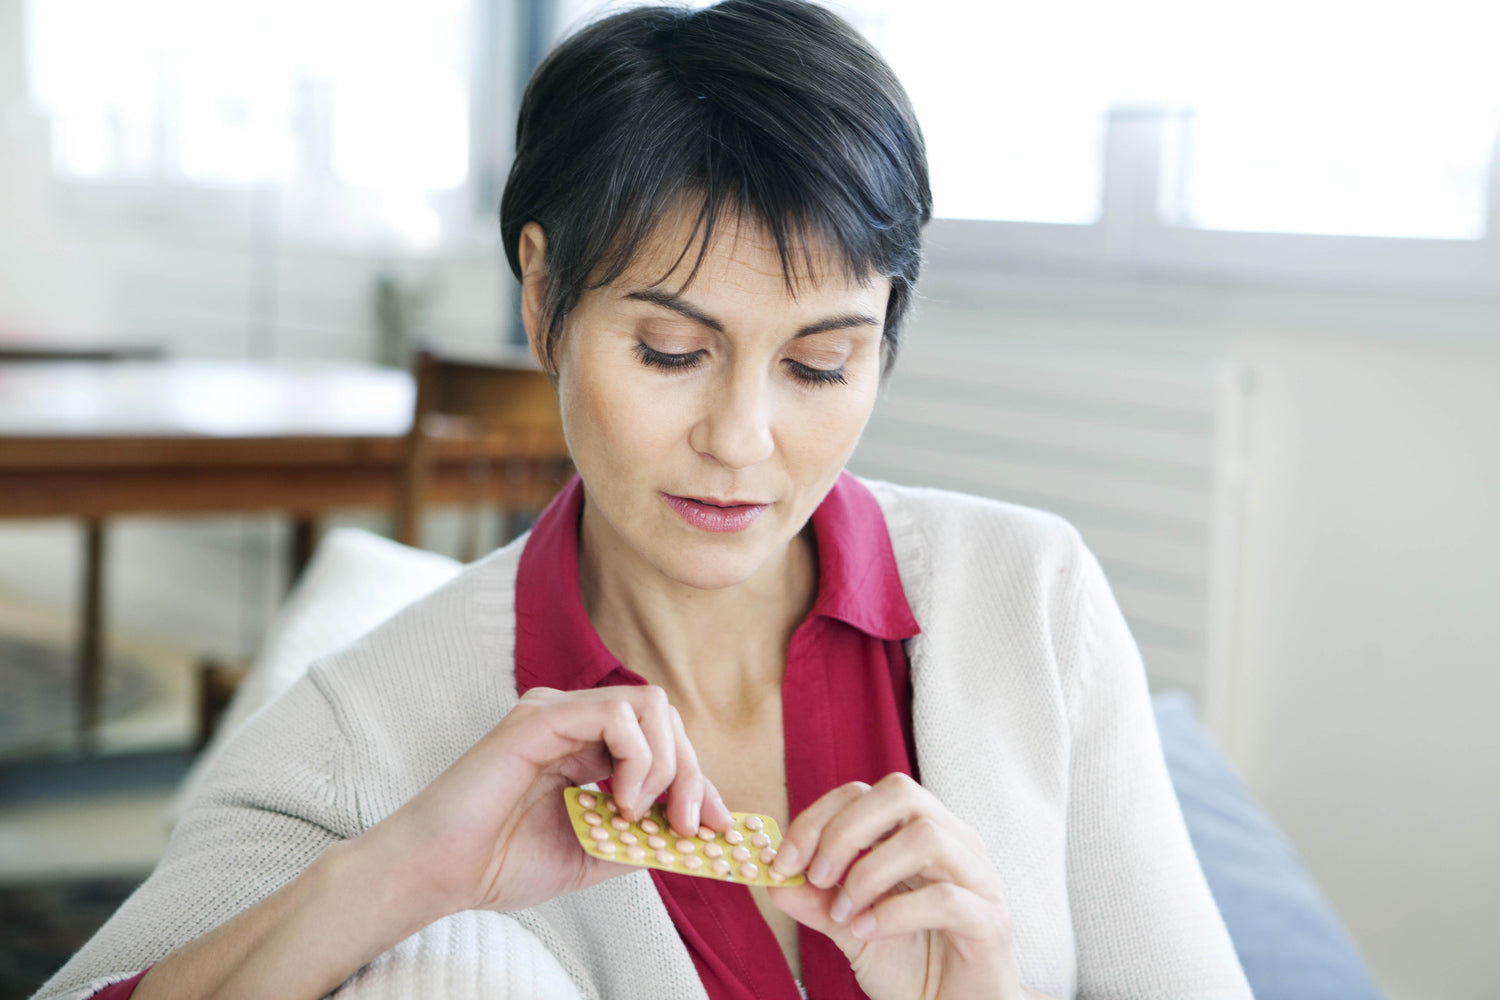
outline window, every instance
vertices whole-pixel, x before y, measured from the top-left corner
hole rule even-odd
[[[1177,188],[1159,204],[1167,223],[1206,229],[1460,239],[1479,239],[1485,232],[1491,155],[1500,122],[1500,63],[1492,44],[1500,34],[1500,5],[1482,0],[1445,0],[1421,6],[1351,0],[1261,0],[1254,5],[1207,4],[1190,0],[1057,0],[1044,4],[979,5],[955,0],[848,0],[834,6],[853,11],[907,85],[929,137],[937,212],[947,218],[1091,223],[1101,216],[1104,125],[1109,108],[1154,108],[1174,120],[1176,144],[1162,150],[1157,164]]]
[[[26,14],[30,91],[52,123],[54,173],[67,180],[234,190],[272,188],[283,194],[292,229],[345,237],[388,232],[415,246],[431,245],[462,221],[453,209],[470,180],[469,99],[476,17],[472,0],[368,4],[352,0],[258,0],[254,4],[187,0],[28,0]]]
[[[1500,112],[1499,4],[1483,0],[1372,4],[1365,0],[1261,0],[1255,4],[1207,4],[1192,0],[1057,0],[1042,4],[978,4],[963,0],[829,0],[882,50],[909,90],[928,139],[937,214],[942,218],[1096,226],[1116,235],[1047,236],[1033,228],[1014,239],[1052,246],[1099,244],[1087,253],[1137,252],[1152,239],[1118,238],[1123,219],[1132,224],[1196,230],[1481,241],[1487,232]],[[558,0],[559,26],[622,3]]]

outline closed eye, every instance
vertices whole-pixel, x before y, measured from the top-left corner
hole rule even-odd
[[[645,365],[669,372],[679,372],[691,370],[701,364],[706,354],[704,350],[680,353],[661,352],[639,341],[634,349],[639,360]],[[848,384],[844,366],[834,369],[822,369],[806,365],[791,359],[786,359],[786,364],[791,375],[798,381],[809,386],[819,386],[833,384]]]
[[[806,384],[815,386],[831,384],[847,384],[847,379],[843,365],[835,369],[818,369],[787,358],[787,364],[794,378]]]
[[[701,350],[683,353],[671,353],[658,351],[639,341],[635,347],[635,352],[641,363],[666,371],[685,371],[696,367],[702,362],[705,351]]]

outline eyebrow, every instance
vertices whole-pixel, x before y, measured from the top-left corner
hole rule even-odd
[[[724,326],[721,322],[675,294],[657,289],[646,289],[626,293],[625,298],[645,302],[666,308],[720,333],[724,332]],[[850,313],[829,317],[801,327],[794,336],[799,338],[818,333],[861,326],[879,326],[881,321],[867,314]]]

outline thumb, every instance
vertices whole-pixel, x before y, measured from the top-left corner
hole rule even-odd
[[[825,889],[818,888],[809,881],[797,886],[768,887],[767,894],[773,906],[802,924],[829,937],[851,961],[866,944],[849,932],[848,923],[838,924],[828,914],[841,889],[836,886]]]

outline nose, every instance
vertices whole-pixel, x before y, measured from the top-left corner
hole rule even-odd
[[[715,384],[708,392],[701,417],[690,432],[690,444],[698,452],[732,471],[747,469],[771,457],[775,447],[771,426],[773,409],[770,391],[765,378],[748,374]]]

